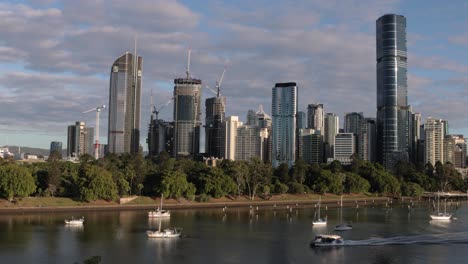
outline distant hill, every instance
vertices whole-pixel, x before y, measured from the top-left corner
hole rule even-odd
[[[35,148],[30,147],[20,146],[20,149],[21,153],[27,153],[32,155],[45,156],[49,156],[49,149]],[[4,147],[8,147],[9,151],[15,154],[19,153],[18,152],[18,146],[14,146],[8,145],[10,146],[1,146]],[[65,153],[66,155],[66,150]],[[64,154],[63,152],[62,155]]]

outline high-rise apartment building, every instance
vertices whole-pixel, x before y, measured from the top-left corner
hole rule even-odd
[[[424,125],[425,135],[425,164],[430,162],[433,166],[438,161],[444,163],[444,123],[442,119],[437,119],[429,117],[426,121]]]
[[[272,160],[272,165],[276,167],[285,162],[290,167],[294,164],[296,157],[296,118],[298,106],[298,89],[296,83],[292,82],[286,83],[276,83],[272,90]]]
[[[324,125],[325,127],[324,120],[325,118],[323,104],[309,104],[308,107],[307,112],[308,118],[307,116],[308,121],[307,128],[309,128],[320,131],[320,134],[323,135],[325,134]]]
[[[191,78],[188,72],[186,78],[179,78],[174,80],[174,151],[173,153],[176,158],[189,157],[193,158],[199,153],[201,118],[201,98],[202,80]]]
[[[407,55],[406,18],[402,15],[388,14],[381,17],[376,21],[377,81],[377,141],[378,159],[386,168],[391,169],[400,160],[408,160],[408,133],[409,135],[408,120],[407,85]]]
[[[268,130],[265,128],[261,128],[257,126],[246,125],[242,125],[237,127],[236,141],[235,156],[235,160],[243,160],[247,161],[254,157],[262,159],[263,155],[264,145],[268,136]]]
[[[206,154],[210,157],[221,158],[222,151],[224,138],[222,131],[222,127],[225,116],[226,97],[218,95],[214,97],[206,99],[205,106],[206,113],[205,138],[205,150]]]
[[[337,160],[341,162],[343,164],[351,164],[351,159],[352,155],[356,152],[356,147],[355,142],[356,142],[354,133],[338,133],[335,137],[334,150],[334,154],[333,159],[329,159],[328,161],[333,160]]]
[[[110,75],[109,104],[108,137],[108,151],[115,154],[126,153],[135,153],[139,152],[140,146],[140,123],[142,75],[142,57],[126,52],[115,61],[112,66]]]
[[[324,143],[325,159],[326,159],[334,157],[334,149],[335,137],[339,132],[339,117],[334,113],[328,113],[325,115],[325,119],[324,124],[325,122],[324,131],[325,131],[324,138]]]
[[[226,159],[233,160],[235,160],[236,154],[236,149],[237,127],[242,126],[242,122],[239,121],[239,117],[237,116],[228,116],[230,117],[226,117],[223,123],[223,127],[222,132],[224,140],[223,143],[224,147],[222,148],[221,149],[221,156]]]
[[[54,152],[56,152],[60,154],[61,156],[62,154],[62,142],[54,141],[53,140],[50,144],[50,153],[49,155],[53,153]]]
[[[376,124],[375,118],[364,118],[364,119],[361,125],[358,143],[358,148],[357,146],[359,157],[363,160],[373,162],[375,161],[375,155],[376,149],[375,151],[376,135]]]
[[[85,122],[76,121],[75,125],[68,126],[67,147],[67,156],[77,158],[84,154],[94,155],[94,144],[93,146],[94,138],[94,128],[90,127],[87,127]]]
[[[420,162],[418,155],[420,146],[421,136],[420,130],[421,124],[421,114],[419,113],[413,113],[411,110],[409,113],[409,159],[412,163],[416,164]]]

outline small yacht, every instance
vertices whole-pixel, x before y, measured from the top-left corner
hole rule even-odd
[[[446,205],[447,201],[445,199],[444,208],[444,212],[441,212],[440,209],[440,197],[438,192],[437,207],[437,213],[433,214],[430,214],[430,218],[433,220],[449,220],[452,218],[453,214],[451,213],[447,213],[446,210]]]
[[[347,223],[343,223],[343,224],[336,225],[334,229],[336,231],[348,231],[353,229],[352,225]]]
[[[176,228],[172,228],[170,229],[166,229],[162,231],[157,230],[155,231],[148,230],[147,232],[147,236],[150,238],[176,238],[181,236],[181,230],[180,230]]]
[[[170,211],[162,209],[163,203],[163,196],[161,193],[161,202],[160,207],[157,208],[156,211],[149,211],[148,213],[148,217],[151,218],[169,218],[171,215]]]
[[[84,222],[84,217],[78,218],[80,219],[74,219],[72,216],[72,219],[67,219],[64,221],[66,225],[82,225]]]
[[[325,225],[327,224],[327,220],[326,216],[325,218],[320,218],[321,199],[321,197],[319,197],[318,210],[318,217],[315,221],[314,219],[312,223],[314,225]]]
[[[317,235],[314,239],[310,244],[311,247],[325,247],[340,246],[344,246],[344,241],[340,236],[336,235]]]

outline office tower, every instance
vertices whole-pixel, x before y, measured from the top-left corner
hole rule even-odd
[[[85,122],[76,121],[75,125],[68,126],[67,149],[67,157],[73,157],[78,158],[84,154],[94,155],[94,144],[93,146],[94,138],[94,128],[90,127],[87,127]]]
[[[419,151],[419,147],[421,139],[420,129],[421,123],[421,114],[419,113],[414,113],[410,110],[408,114],[409,118],[409,159],[412,163],[416,164],[419,163],[418,156]]]
[[[307,118],[306,113],[302,111],[298,111],[297,114],[297,128],[299,129],[303,129],[307,128]]]
[[[325,159],[332,158],[334,155],[334,147],[335,137],[339,132],[339,118],[336,114],[332,113],[328,113],[325,115],[325,119],[324,124],[325,122],[324,131],[325,131],[324,136],[324,143]]]
[[[223,143],[224,147],[222,148],[221,149],[221,156],[226,159],[233,160],[235,160],[236,153],[236,149],[237,127],[242,126],[242,122],[239,121],[239,117],[237,116],[228,116],[230,117],[226,117],[223,123],[223,127],[222,131],[224,140]]]
[[[301,152],[301,158],[307,163],[323,163],[323,136],[321,135],[319,130],[309,129],[300,129],[301,138],[299,147]]]
[[[155,119],[151,115],[151,120],[149,125],[147,142],[148,146],[148,155],[151,157],[157,156],[163,151],[167,152],[169,155],[173,156],[173,147],[174,131],[174,127],[173,122],[167,122],[161,119]]]
[[[111,67],[110,80],[109,105],[108,136],[108,151],[115,154],[126,153],[135,153],[139,152],[140,144],[140,122],[142,75],[142,57],[126,52],[115,61]]]
[[[337,160],[341,162],[343,164],[347,165],[351,164],[351,157],[355,152],[356,148],[355,143],[355,135],[352,133],[340,133],[335,136],[334,151],[334,155],[333,159],[330,159],[327,161],[331,162],[333,160]]]
[[[297,85],[293,81],[288,83],[276,83],[272,90],[272,160],[272,165],[276,167],[285,162],[290,167],[294,164],[296,157],[296,118],[298,106],[297,89]]]
[[[376,129],[376,124],[375,118],[364,118],[360,128],[360,133],[358,136],[358,151],[359,157],[363,160],[373,162],[375,161],[375,157]]]
[[[382,163],[387,169],[392,169],[398,160],[408,161],[408,114],[407,91],[407,58],[406,35],[406,18],[402,15],[388,14],[381,17],[376,21],[377,79],[377,139],[378,161]]]
[[[189,71],[189,65],[188,63],[186,75],[186,78],[179,78],[174,80],[174,143],[174,157],[179,158],[187,157],[194,158],[199,153],[201,118],[201,94],[202,82],[201,80],[192,78]],[[189,62],[190,60],[190,53],[189,55]]]
[[[52,141],[50,144],[50,153],[49,155],[53,153],[51,152],[55,152],[54,151],[60,154],[61,156],[62,154],[62,142]]]
[[[345,114],[344,127],[344,132],[347,133],[352,133],[356,135],[356,137],[359,133],[361,124],[363,121],[364,117],[362,112],[350,112],[352,113],[347,113]]]
[[[218,94],[216,97],[208,98],[205,103],[206,109],[205,141],[205,151],[208,157],[212,157],[221,158],[221,149],[223,146],[222,123],[225,117],[225,113],[226,97],[222,96]]]
[[[320,131],[321,135],[325,135],[324,122],[324,118],[325,120],[324,113],[323,104],[309,104],[307,113],[308,117],[308,124],[307,128],[315,129],[316,130]]]
[[[444,123],[442,119],[437,119],[429,117],[426,121],[424,125],[425,135],[425,164],[430,162],[433,166],[437,161],[444,162],[444,152],[443,148],[444,144]]]

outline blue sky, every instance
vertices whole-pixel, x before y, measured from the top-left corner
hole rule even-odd
[[[260,1],[112,0],[47,0],[7,1],[0,2],[0,130],[0,145],[16,145],[48,148],[51,141],[62,141],[65,147],[67,126],[78,120],[85,121],[94,127],[94,114],[80,114],[85,110],[108,102],[108,76],[112,62],[124,52],[133,50],[133,37],[138,34],[140,55],[144,58],[141,134],[146,135],[150,112],[149,94],[153,91],[155,105],[167,103],[172,93],[172,80],[184,74],[188,47],[192,48],[192,73],[212,88],[226,64],[227,69],[221,93],[227,97],[227,115],[239,115],[243,121],[248,109],[257,109],[261,103],[267,112],[271,112],[271,87],[277,82],[297,81],[299,88],[299,106],[303,111],[309,103],[323,103],[326,112],[335,112],[342,118],[346,112],[362,112],[369,117],[375,116],[376,109],[375,64],[375,19],[386,13],[403,14],[407,19],[409,83],[408,98],[415,112],[422,112],[423,119],[430,116],[449,120],[450,132],[468,135],[468,120],[466,113],[468,98],[468,3],[464,1],[372,1],[358,0]],[[103,112],[101,119],[101,142],[107,142],[107,113]],[[170,120],[172,113],[170,105],[161,111],[160,117]],[[206,88],[203,98],[213,96]],[[142,136],[141,145],[145,145],[146,136]]]

